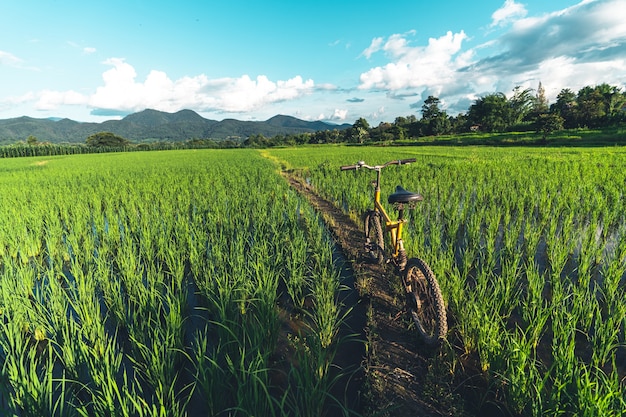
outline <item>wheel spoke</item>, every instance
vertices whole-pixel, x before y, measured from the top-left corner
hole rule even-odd
[[[418,331],[428,344],[434,344],[438,342],[440,338],[444,337],[447,330],[446,316],[443,301],[439,287],[433,273],[425,263],[417,258],[414,258],[409,261],[405,270],[405,282],[409,301],[408,306],[411,312],[411,315]]]
[[[365,250],[368,257],[377,263],[382,264],[384,260],[384,237],[380,220],[380,215],[376,212],[373,211],[368,213],[365,219],[365,225],[366,245]]]

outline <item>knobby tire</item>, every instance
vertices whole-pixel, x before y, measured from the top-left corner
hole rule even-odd
[[[422,260],[418,258],[413,258],[408,261],[404,271],[404,278],[407,291],[408,305],[412,318],[420,335],[425,343],[431,346],[439,344],[445,337],[447,332],[447,320],[445,306],[442,294],[438,283],[433,273],[428,265]]]
[[[365,220],[366,254],[367,257],[378,264],[383,264],[384,260],[384,239],[383,230],[381,224],[380,214],[378,212],[371,210],[366,213]]]

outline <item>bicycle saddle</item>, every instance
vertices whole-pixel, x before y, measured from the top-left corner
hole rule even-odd
[[[396,188],[394,193],[389,195],[388,200],[389,204],[400,203],[408,203],[415,202],[424,200],[421,194],[412,192],[405,190],[402,186],[398,185]]]

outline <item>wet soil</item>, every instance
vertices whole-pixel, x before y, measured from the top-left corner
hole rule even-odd
[[[457,414],[451,405],[442,405],[436,394],[437,388],[432,388],[433,368],[437,361],[432,359],[439,353],[421,344],[416,331],[412,329],[401,298],[400,282],[391,269],[363,260],[361,254],[365,244],[363,232],[357,223],[333,204],[317,195],[312,187],[302,179],[285,171],[284,176],[291,186],[311,204],[322,216],[353,273],[352,290],[347,301],[358,309],[352,312],[352,325],[364,325],[361,341],[343,346],[338,359],[348,366],[350,361],[361,364],[362,373],[351,381],[353,385],[345,390],[355,397],[351,405],[364,415],[413,416],[436,416]]]

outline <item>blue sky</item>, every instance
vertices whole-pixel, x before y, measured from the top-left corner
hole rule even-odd
[[[22,0],[0,5],[0,120],[25,115],[38,118],[65,117],[79,121],[105,121],[148,108],[171,112],[189,108],[210,119],[265,120],[279,113],[306,119],[350,124],[362,116],[373,125],[413,114],[419,118],[422,104],[430,94],[439,97],[443,106],[452,116],[465,111],[478,97],[498,91],[510,95],[515,86],[536,89],[540,81],[552,101],[563,87],[577,91],[580,87],[606,82],[626,90],[626,0],[514,0],[448,1],[396,0],[392,2],[303,0],[297,2],[224,0],[208,1],[109,0],[105,1],[45,0]]]

